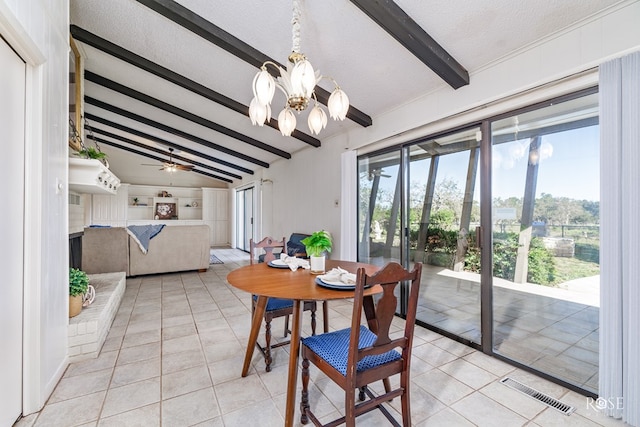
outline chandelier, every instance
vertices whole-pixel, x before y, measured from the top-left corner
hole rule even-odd
[[[253,125],[262,126],[271,119],[271,104],[276,88],[280,89],[286,96],[286,102],[284,108],[278,115],[279,129],[283,136],[290,136],[296,127],[296,117],[294,110],[299,113],[308,107],[312,99],[314,105],[309,114],[307,122],[311,133],[317,135],[327,125],[327,115],[318,103],[314,88],[320,80],[325,79],[332,81],[335,87],[328,100],[327,105],[330,117],[336,120],[344,120],[349,108],[349,99],[333,78],[321,75],[318,70],[314,70],[310,62],[300,50],[300,13],[299,0],[293,0],[292,37],[292,52],[289,56],[286,70],[271,61],[265,61],[254,78],[252,83],[254,97],[249,105],[249,116]],[[267,70],[268,64],[280,71],[280,76],[275,79]]]

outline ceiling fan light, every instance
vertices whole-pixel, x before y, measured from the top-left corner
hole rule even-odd
[[[265,105],[270,104],[273,98],[275,91],[275,82],[272,76],[265,69],[261,69],[254,78],[253,85],[253,91],[255,98],[261,105]]]
[[[261,105],[259,101],[254,97],[251,102],[249,108],[249,116],[251,120],[253,125],[263,126],[263,124],[270,121],[271,117],[271,109],[269,104]]]
[[[278,118],[279,128],[283,136],[290,136],[295,128],[296,126],[296,119],[295,115],[291,109],[287,107],[279,113]]]
[[[316,74],[310,62],[306,59],[303,59],[296,62],[291,72],[291,83],[293,88],[294,94],[298,94],[303,95],[308,98],[311,96],[316,85]]]
[[[348,97],[345,92],[340,89],[341,88],[336,88],[329,97],[328,101],[328,105],[329,113],[332,118],[336,120],[345,120],[349,107],[349,101]]]
[[[320,106],[316,105],[310,112],[308,118],[308,125],[311,133],[318,135],[320,131],[326,127],[327,121],[327,117],[325,112]]]

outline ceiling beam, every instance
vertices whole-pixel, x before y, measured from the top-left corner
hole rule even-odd
[[[420,60],[452,87],[456,89],[469,84],[469,75],[466,69],[460,64],[439,44],[392,0],[350,0],[355,5]]]
[[[143,132],[120,124],[89,113],[85,113],[85,124],[90,133],[93,129],[87,121],[96,122],[148,140],[156,142],[181,151],[189,153],[212,162],[227,165],[227,162],[178,144]],[[230,176],[237,179],[241,179],[242,177],[231,172],[214,168],[216,172]],[[239,167],[235,168],[245,173],[254,174],[253,170]]]
[[[285,66],[232,35],[195,13],[172,0],[136,0],[170,20],[180,25],[205,39],[259,69],[265,61],[272,61],[284,69]],[[351,105],[350,106],[346,117],[364,127],[372,125],[372,120],[370,116]],[[327,106],[330,93],[317,85],[315,91],[318,101]]]
[[[136,150],[122,145],[111,141],[100,138],[95,139],[102,144],[106,145],[126,151],[130,153],[134,154],[162,162],[166,162],[166,160],[159,157]],[[215,179],[230,183],[234,182],[229,179],[221,177],[195,169],[192,169],[192,173],[193,172],[199,173]]]
[[[86,103],[103,109],[128,118],[163,131],[192,141],[208,148],[222,152],[265,168],[269,168],[269,164],[265,162],[216,144],[212,142],[199,137],[150,119],[118,107],[99,100],[93,97],[85,96]]]
[[[86,80],[107,88],[145,103],[205,127],[251,145],[258,148],[286,159],[291,159],[291,154],[233,130],[190,112],[179,108],[160,100],[87,70],[84,75]]]
[[[98,128],[93,127],[87,128],[85,127],[86,130],[106,136],[134,146],[158,153],[158,154],[171,155],[175,159],[189,163],[204,169],[207,169],[213,172],[225,172],[216,168],[194,160],[178,155],[169,153],[165,150],[139,142],[111,132]],[[240,179],[240,176],[235,175],[234,177]],[[102,140],[98,138],[94,138],[97,140]]]
[[[157,76],[237,112],[238,112],[248,117],[248,106],[238,102],[184,76],[159,65],[94,34],[75,25],[71,25],[70,28],[72,36],[75,40],[84,43],[112,56]],[[321,141],[295,129],[291,136],[314,147],[321,147]],[[277,120],[271,119],[268,125],[275,129],[279,129]]]

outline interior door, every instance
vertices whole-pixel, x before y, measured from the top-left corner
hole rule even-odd
[[[0,267],[3,277],[0,287],[0,349],[0,427],[11,426],[22,413],[22,352],[23,285],[24,194],[24,134],[25,112],[25,78],[26,66],[20,57],[0,38],[0,91],[2,98],[0,105],[0,128],[3,134],[1,140],[4,163],[0,170],[0,182],[8,183],[4,189],[4,196],[11,208],[4,211],[0,227],[1,242],[0,247]]]
[[[237,215],[236,222],[237,226],[236,235],[236,248],[249,252],[250,248],[250,240],[253,236],[253,220],[254,216],[253,207],[253,186],[236,192],[236,209]]]

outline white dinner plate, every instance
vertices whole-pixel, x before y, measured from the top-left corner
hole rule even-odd
[[[276,268],[289,268],[288,264],[287,264],[283,261],[279,259],[274,259],[276,260],[269,261],[267,264],[268,266]]]

